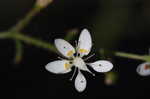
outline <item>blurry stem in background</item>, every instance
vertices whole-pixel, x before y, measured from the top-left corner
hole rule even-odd
[[[23,55],[22,57],[23,53],[22,54],[23,50],[21,42],[17,40],[15,40],[16,51],[15,49],[16,52],[14,58],[14,63],[17,64],[21,62]]]
[[[5,39],[10,37],[10,33],[6,32],[0,32],[0,39]]]
[[[52,0],[36,0],[36,1],[33,7],[26,15],[26,16],[22,19],[15,25],[9,30],[12,31],[18,31],[18,32],[22,30],[25,26],[29,24],[33,17],[37,15],[41,10],[45,8],[50,4],[52,3]]]
[[[25,28],[24,27],[28,25],[31,21],[33,17],[37,15],[37,13],[39,13],[41,9],[42,9],[48,6],[48,4],[49,4],[53,1],[51,0],[37,0],[35,3],[35,4],[31,10],[26,14],[26,16],[17,23],[13,27],[8,30],[9,31],[13,33],[14,32],[18,32],[23,31],[21,30]],[[21,42],[17,40],[15,40],[16,47],[16,51],[14,59],[14,63],[18,64],[21,60],[22,58],[23,50]]]
[[[40,10],[40,8],[35,6],[27,13],[27,15],[15,25],[11,28],[10,29],[9,31],[16,32],[20,32],[24,27],[28,25],[31,20]],[[21,62],[22,58],[22,53],[23,55],[22,50],[23,50],[21,42],[17,40],[15,40],[16,47],[16,51],[14,59],[14,63],[19,64],[17,63]]]
[[[58,54],[58,51],[57,50],[53,45],[42,40],[27,36],[21,33],[17,33],[13,32],[14,33],[10,32],[0,32],[0,39],[9,39],[18,40],[30,45],[33,45],[37,47],[42,48],[47,50]]]
[[[34,6],[27,14],[27,15],[14,26],[9,30],[12,31],[20,31],[27,25],[28,25],[32,18],[39,12],[41,8],[36,6]]]
[[[36,6],[41,8],[41,9],[45,8],[54,1],[52,0],[36,0],[35,6],[36,4]]]
[[[21,42],[19,40],[15,40],[16,50],[15,56],[14,59],[14,63],[17,64],[21,62],[22,58],[23,50]]]
[[[145,61],[149,61],[150,63],[150,56],[148,55],[139,55],[130,53],[120,52],[115,52],[114,55],[117,56],[127,58],[139,60]]]
[[[25,43],[36,46],[41,48],[46,49],[53,52],[57,53],[57,50],[56,49],[52,44],[45,42],[42,40],[27,36],[20,33],[15,33],[11,36],[9,37],[16,40],[24,41],[23,42]]]
[[[100,49],[99,52],[102,56],[109,54],[111,54],[112,52],[113,55],[114,56],[126,58],[138,60],[146,61],[150,62],[150,55],[149,54],[147,55],[141,55],[130,53],[122,52],[116,51],[112,51],[111,53],[111,51],[104,49]]]

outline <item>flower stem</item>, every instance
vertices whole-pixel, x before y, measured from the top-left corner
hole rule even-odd
[[[145,57],[141,55],[134,54],[122,52],[116,52],[114,53],[116,57],[117,56],[127,58],[133,59],[146,61]]]
[[[16,51],[14,59],[14,63],[17,64],[21,62],[23,53],[23,50],[21,42],[19,40],[15,40],[16,47]]]
[[[34,7],[26,14],[26,16],[22,19],[15,25],[11,28],[8,30],[13,33],[15,32],[19,32],[25,28],[23,27],[26,27],[30,22],[35,15],[36,17],[36,15],[40,10],[40,8],[36,6],[32,6]],[[16,54],[14,58],[14,63],[16,63],[16,64],[20,62],[22,58],[23,53],[22,49],[23,50],[21,42],[17,40],[15,40],[16,48]]]
[[[27,36],[21,33],[16,32],[18,33],[14,32],[13,33],[11,32],[1,32],[0,35],[0,39],[8,39],[19,40],[30,45],[33,45],[47,50],[51,51],[55,53],[58,53],[57,50],[53,45],[42,40]]]
[[[16,46],[16,54],[14,58],[14,62],[17,63],[19,63],[21,61],[23,52],[22,49],[23,51],[22,45],[20,41],[22,41],[26,43],[30,44],[46,49],[57,53],[57,51],[54,46],[41,40],[40,40],[33,38],[32,38],[28,36],[22,35],[20,32],[29,24],[33,17],[37,15],[40,11],[40,10],[44,8],[44,7],[37,6],[36,2],[35,4],[31,10],[27,13],[23,19],[22,19],[9,29],[7,29],[9,30],[5,32],[1,32],[0,35],[0,39],[14,39]]]
[[[6,32],[0,32],[0,39],[5,39],[10,37],[10,33]]]
[[[27,24],[28,26],[28,24],[31,20],[41,9],[40,7],[34,6],[27,14],[26,16],[15,25],[9,30],[12,31],[21,31]]]
[[[30,45],[32,45],[42,48],[46,49],[53,52],[57,53],[57,51],[55,47],[49,43],[45,42],[42,40],[31,37],[24,35],[20,33],[14,33],[13,36],[10,36],[14,39],[16,39],[24,42]]]

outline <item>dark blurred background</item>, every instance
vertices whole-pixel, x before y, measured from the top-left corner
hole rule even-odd
[[[148,54],[148,49],[150,46],[150,0],[54,0],[53,3],[46,8],[41,11],[37,16],[32,19],[31,23],[22,30],[24,34],[42,39],[52,43],[55,38],[62,38],[66,35],[66,31],[75,28],[80,30],[84,28],[88,28],[90,32],[91,30],[94,46],[93,52],[98,53],[99,48],[107,48],[110,50],[115,50],[133,53],[142,54]],[[98,74],[95,78],[85,72],[84,73],[87,79],[87,89],[82,93],[78,93],[74,88],[74,81],[70,83],[69,79],[72,74],[57,75],[47,72],[44,67],[49,61],[57,60],[57,55],[46,50],[38,48],[33,46],[27,45],[23,43],[24,52],[23,55],[23,59],[21,63],[17,65],[13,64],[13,60],[15,53],[15,46],[13,40],[0,40],[0,59],[1,71],[2,75],[7,75],[7,77],[2,77],[8,81],[2,80],[4,89],[3,91],[6,95],[16,99],[27,99],[40,98],[44,99],[63,98],[102,98],[100,99],[109,98],[119,98],[123,99],[134,98],[145,98],[149,95],[150,85],[150,77],[143,77],[139,76],[136,72],[136,68],[142,61],[135,60],[122,58],[111,56],[114,67],[113,71],[118,72],[119,76],[118,82],[114,85],[110,86],[105,85],[104,80],[104,74]],[[0,0],[0,31],[4,31],[8,29],[25,16],[28,11],[34,6],[35,0]],[[94,60],[97,60],[100,56],[98,54]],[[70,43],[74,44],[74,40]],[[77,39],[78,35],[74,38]]]

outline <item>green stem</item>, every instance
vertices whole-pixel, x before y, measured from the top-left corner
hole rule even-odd
[[[121,52],[115,52],[115,56],[123,57],[133,59],[141,60],[146,61],[145,57],[142,57],[144,56],[134,54]]]
[[[43,40],[38,39],[27,36],[20,33],[12,33],[14,34],[10,37],[16,40],[19,40],[24,42],[30,45],[32,45],[42,48],[46,49],[53,52],[57,53],[57,51],[55,47],[51,44],[43,41]]]
[[[36,6],[34,6],[26,15],[26,16],[15,25],[10,29],[10,31],[15,32],[19,32],[26,26],[27,26],[32,19],[40,10],[40,8]],[[22,52],[23,54],[22,50],[23,50],[21,42],[17,40],[15,40],[16,48],[16,54],[14,58],[14,63],[19,63],[21,61],[22,57]]]
[[[39,12],[41,8],[36,6],[34,6],[27,14],[27,15],[14,26],[9,30],[12,31],[21,31],[27,24],[28,26],[28,24],[35,15]]]
[[[24,29],[24,27],[28,25],[34,16],[38,15],[37,14],[42,8],[38,6],[35,4],[33,8],[26,14],[26,16],[17,23],[13,27],[8,30],[8,32],[1,32],[0,35],[0,39],[4,39],[13,38],[15,40],[16,46],[16,55],[14,59],[15,64],[16,63],[19,63],[21,61],[22,57],[22,49],[23,51],[22,45],[20,41],[22,41],[26,43],[30,44],[46,49],[57,53],[57,51],[54,46],[48,43],[44,42],[41,40],[40,40],[26,36],[21,34],[21,32],[19,35],[19,32],[23,29]],[[18,33],[16,33],[17,31]]]
[[[21,33],[17,33],[13,32],[14,33],[10,32],[1,32],[0,35],[0,39],[10,39],[19,40],[30,45],[33,45],[41,48],[46,49],[55,53],[58,53],[57,49],[51,44],[46,42],[42,40],[27,36]]]
[[[14,63],[17,64],[21,62],[23,53],[23,50],[21,42],[19,40],[15,40],[16,47],[16,51],[14,59]]]
[[[0,32],[0,39],[5,39],[10,37],[11,36],[10,33],[6,32]]]

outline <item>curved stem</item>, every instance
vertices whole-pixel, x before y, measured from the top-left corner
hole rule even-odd
[[[16,63],[20,62],[20,61],[22,57],[22,45],[20,41],[22,41],[26,43],[34,45],[42,48],[47,49],[49,50],[57,53],[58,52],[54,49],[56,48],[54,47],[48,43],[42,41],[37,39],[33,38],[23,35],[22,36],[20,32],[20,35],[19,32],[23,29],[24,29],[24,27],[28,25],[34,16],[36,16],[38,12],[43,8],[39,6],[36,5],[38,4],[35,4],[31,10],[25,15],[25,17],[18,22],[15,24],[17,25],[15,25],[8,30],[8,32],[1,32],[0,35],[0,39],[6,39],[13,38],[15,40],[16,46],[16,55],[14,59],[15,64]],[[16,33],[17,31],[18,33]]]
[[[26,16],[15,25],[9,30],[12,31],[21,31],[27,24],[28,26],[28,24],[35,15],[39,12],[41,8],[36,6],[34,6],[27,14]]]
[[[10,33],[8,32],[0,32],[0,39],[5,39],[10,37]]]
[[[9,31],[12,31],[12,33],[16,32],[20,32],[23,28],[24,30],[24,27],[28,25],[34,16],[36,16],[36,15],[40,10],[40,8],[36,6],[34,6],[26,15],[26,16],[22,19],[15,25],[11,28],[10,29]],[[14,58],[14,63],[19,63],[21,61],[23,52],[21,51],[23,50],[22,45],[20,41],[16,39],[15,41],[16,47],[16,54]]]

